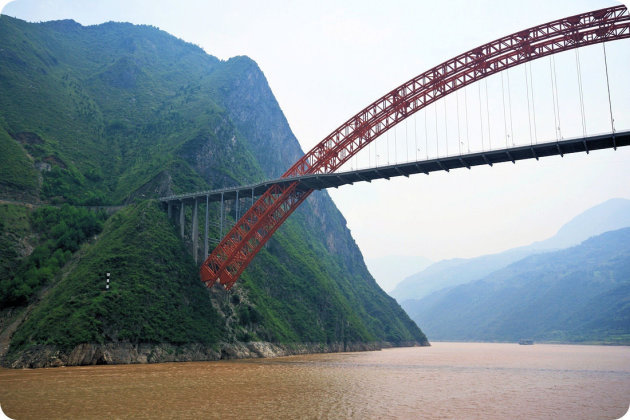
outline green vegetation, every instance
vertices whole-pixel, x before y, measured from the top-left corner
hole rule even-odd
[[[29,223],[29,213],[27,207],[9,204],[0,204],[0,291],[4,282],[9,282],[14,274],[20,262],[22,255],[20,243],[28,243],[32,235],[31,233],[32,229]]]
[[[246,289],[249,297],[264,309],[261,336],[266,340],[282,342],[304,341],[309,342],[364,342],[384,340],[395,343],[409,341],[421,342],[425,340],[423,333],[416,333],[412,323],[393,299],[381,292],[374,281],[366,282],[369,274],[363,265],[354,273],[348,269],[342,258],[327,252],[323,243],[310,236],[304,227],[307,223],[305,212],[297,212],[272,238],[267,249],[263,249],[253,262],[251,268],[244,273],[240,287]],[[269,267],[281,268],[270,272]]]
[[[38,186],[37,174],[32,163],[20,145],[12,139],[0,124],[0,150],[3,150],[0,154],[0,186],[13,192],[27,193],[32,195],[35,194]]]
[[[437,340],[489,341],[517,341],[521,338],[531,338],[538,341],[620,344],[630,344],[630,227],[605,233],[585,241],[580,245],[560,251],[545,253],[527,257],[478,281],[437,292],[417,301],[408,301],[403,304],[415,321],[421,323]]]
[[[165,195],[250,183],[281,174],[302,153],[259,67],[250,59],[240,56],[224,62],[155,28],[116,23],[85,27],[69,20],[34,24],[3,16],[0,23],[0,146],[6,145],[14,169],[0,170],[0,197],[20,201],[17,189],[28,190],[33,198],[62,207],[45,207],[27,214],[0,213],[3,223],[24,216],[24,231],[3,232],[0,259],[4,275],[0,282],[2,306],[22,307],[31,302],[32,310],[14,335],[9,352],[14,359],[46,344],[67,352],[80,343],[202,343],[211,347],[221,342],[262,340],[285,343],[315,342],[324,343],[380,341],[426,343],[426,338],[396,303],[381,290],[372,279],[340,213],[325,193],[316,193],[281,228],[229,293],[214,288],[208,292],[198,280],[197,269],[189,253],[192,241],[188,227],[183,241],[160,207],[149,199]],[[130,205],[107,219],[78,206]],[[111,272],[111,290],[104,291],[105,272]],[[219,208],[213,203],[210,216],[215,223]],[[187,227],[191,221],[190,205],[185,212]],[[218,226],[212,225],[210,235],[218,237]],[[20,238],[30,238],[27,247]]]
[[[25,164],[23,156],[16,160],[19,140],[37,164],[49,164],[49,170],[44,170],[40,197],[51,202],[84,205],[117,204],[130,199],[134,191],[151,182],[168,166],[182,164],[180,156],[187,153],[196,139],[213,144],[212,154],[232,154],[240,157],[232,161],[214,159],[209,164],[217,182],[246,182],[254,177],[262,178],[258,165],[245,148],[240,134],[231,126],[223,108],[217,105],[208,94],[213,85],[212,72],[221,63],[198,48],[151,27],[136,27],[126,24],[108,24],[85,28],[69,20],[33,25],[4,15],[0,24],[2,47],[0,54],[0,89],[4,93],[0,99],[0,123],[16,140],[0,136],[0,146],[6,142],[11,153],[11,166],[0,172],[0,185],[28,181],[31,189],[35,189],[31,176],[22,176],[25,171],[34,172],[32,165]],[[208,188],[207,181],[195,182],[196,188]],[[191,186],[174,184],[175,193]],[[23,173],[8,170],[17,165]],[[234,137],[242,140],[238,142],[224,141]]]
[[[101,231],[104,214],[91,212],[87,210],[64,205],[62,208],[42,207],[33,212],[30,217],[30,225],[40,236],[41,244],[34,249],[32,253],[15,268],[14,275],[0,278],[0,303],[3,307],[10,306],[18,306],[26,304],[38,290],[52,279],[79,248],[80,244],[97,233]]]
[[[30,345],[53,345],[67,351],[80,343],[91,342],[100,343],[112,341],[167,343],[181,344],[190,342],[205,343],[217,343],[222,335],[222,326],[202,283],[198,281],[194,263],[183,247],[174,227],[167,221],[165,213],[154,203],[144,202],[121,211],[108,219],[98,241],[87,246],[51,292],[46,296],[16,333],[10,350],[14,355]],[[106,290],[106,272],[110,273],[110,289]]]

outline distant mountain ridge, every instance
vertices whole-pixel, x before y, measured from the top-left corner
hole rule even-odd
[[[386,292],[390,292],[398,284],[405,278],[411,274],[432,264],[432,261],[427,258],[419,256],[387,255],[374,258],[366,258],[366,264],[370,272],[379,284]]]
[[[479,280],[438,291],[418,300],[407,300],[402,304],[405,309],[433,340],[478,341],[517,341],[522,338],[551,341],[620,344],[630,344],[630,228],[623,228],[593,237],[576,246],[558,251],[532,255],[495,272]]]
[[[560,228],[553,237],[524,246],[515,248],[499,253],[467,259],[453,259],[440,261],[413,275],[408,277],[396,286],[390,294],[400,302],[410,299],[421,299],[438,290],[478,280],[513,263],[533,254],[561,249],[576,245],[593,236],[606,232],[630,226],[630,200],[622,198],[613,198],[587,210],[572,219]]]
[[[535,249],[561,249],[576,245],[591,237],[599,235],[605,232],[616,230],[630,226],[630,200],[622,198],[612,198],[581,213],[562,226],[554,236],[548,239],[534,243],[529,246]]]

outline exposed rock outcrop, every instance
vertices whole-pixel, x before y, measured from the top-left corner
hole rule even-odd
[[[209,361],[225,359],[265,358],[304,354],[357,351],[371,351],[391,347],[391,343],[383,342],[361,343],[345,343],[339,342],[326,344],[312,343],[278,344],[265,342],[223,343],[216,347],[199,344],[190,344],[179,346],[166,343],[159,344],[143,343],[138,344],[126,343],[108,343],[102,344],[86,343],[78,345],[71,352],[65,352],[53,346],[39,346],[22,353],[16,360],[11,361],[3,360],[1,365],[12,368],[35,368],[88,365],[111,364],[131,364],[200,361]],[[416,343],[404,343],[410,346],[417,345]]]

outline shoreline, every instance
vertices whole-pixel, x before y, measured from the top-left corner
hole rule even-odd
[[[239,342],[235,343],[221,343],[210,345],[196,343],[182,345],[146,343],[110,343],[102,344],[86,343],[78,345],[71,352],[64,352],[54,346],[37,346],[25,351],[9,362],[5,356],[0,364],[3,368],[16,369],[30,369],[75,366],[164,363],[175,362],[209,361],[243,359],[268,358],[307,354],[373,351],[394,347],[413,347],[430,346],[430,343],[407,342],[395,343],[384,342],[328,343],[296,343]]]

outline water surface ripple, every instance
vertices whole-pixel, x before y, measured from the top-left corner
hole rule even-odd
[[[515,344],[477,343],[438,343],[426,348],[401,348],[372,352],[327,354],[233,361],[78,367],[26,370],[0,369],[0,406],[9,417],[18,419],[57,418],[228,418],[383,418],[494,419],[517,418],[580,419],[617,419],[627,411],[630,400],[630,347],[547,345],[520,346]]]

